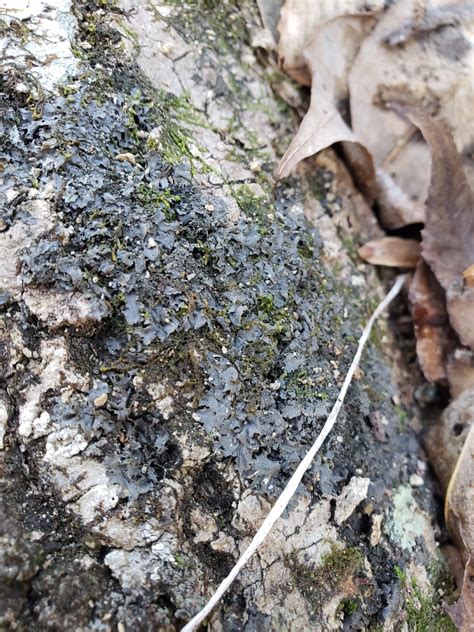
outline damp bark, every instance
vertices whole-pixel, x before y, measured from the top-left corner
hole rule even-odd
[[[6,629],[176,630],[194,615],[243,550],[325,420],[352,357],[361,328],[383,288],[380,280],[354,257],[358,241],[378,233],[370,212],[336,153],[330,151],[307,163],[293,179],[275,183],[271,173],[298,121],[297,107],[307,98],[280,73],[263,47],[258,14],[253,3],[158,2],[119,3],[57,2],[49,13],[34,7],[1,19],[1,34],[8,53],[2,72],[1,113],[1,347],[0,433],[2,480],[2,626]],[[300,494],[208,623],[210,630],[391,630],[408,623],[409,629],[450,629],[439,604],[451,586],[436,552],[445,535],[435,521],[434,486],[420,448],[413,411],[404,409],[398,386],[403,374],[393,365],[389,322],[378,326],[335,431],[304,480]],[[36,36],[46,31],[54,56]]]

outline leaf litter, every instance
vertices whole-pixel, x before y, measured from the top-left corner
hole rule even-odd
[[[418,264],[411,283],[408,294],[415,331],[417,356],[424,375],[431,382],[439,382],[447,378],[447,364],[448,356],[456,343],[455,335],[450,326],[446,306],[444,292],[424,260],[420,260]]]
[[[278,50],[283,69],[293,78],[304,85],[311,85],[311,74],[306,66],[304,54],[304,49],[313,40],[315,30],[322,25],[328,23],[334,18],[344,16],[369,15],[384,8],[385,0],[333,0],[329,2],[322,2],[316,3],[312,0],[287,0],[282,7],[278,29],[280,35]]]
[[[351,2],[339,7],[339,13],[330,12],[330,20],[316,22],[311,38],[306,32],[312,21],[305,18],[310,13],[305,2],[291,2],[291,21],[283,7],[279,29],[283,33],[278,47],[283,68],[304,85],[308,85],[307,79],[299,79],[303,62],[311,79],[312,96],[310,108],[297,135],[277,168],[277,176],[284,177],[305,157],[310,155],[311,146],[316,152],[324,147],[328,137],[359,143],[371,156],[363,162],[364,169],[355,174],[364,188],[374,179],[382,223],[388,230],[423,221],[425,200],[428,187],[430,159],[429,150],[416,133],[416,127],[398,116],[387,105],[393,101],[422,106],[445,117],[456,128],[462,127],[462,133],[457,135],[458,149],[463,152],[472,146],[474,132],[469,123],[469,113],[474,102],[471,77],[472,55],[469,45],[471,34],[465,26],[472,16],[472,11],[457,11],[455,25],[427,30],[425,22],[420,35],[408,38],[397,46],[389,45],[401,24],[412,21],[417,4],[414,0],[398,0],[384,14],[376,4],[363,15],[348,14]],[[437,23],[454,14],[451,6],[438,8]],[[341,125],[340,116],[347,100],[349,104],[351,124]],[[298,24],[300,36],[287,46],[288,31],[296,30]],[[331,116],[322,116],[327,104],[331,105]],[[295,17],[297,4],[301,12],[299,20]],[[354,159],[349,149],[349,162]],[[293,50],[299,45],[298,56]]]
[[[474,423],[474,198],[472,190],[474,176],[472,112],[474,108],[473,45],[474,6],[465,0],[445,1],[396,0],[390,3],[343,1],[315,5],[307,0],[286,0],[280,13],[278,52],[282,68],[302,86],[311,86],[311,104],[295,136],[276,169],[276,177],[287,177],[302,160],[336,143],[340,143],[355,180],[370,203],[375,203],[377,219],[389,235],[364,243],[357,252],[367,263],[415,270],[409,284],[408,294],[415,331],[417,356],[426,381],[449,386],[452,401],[425,441],[432,461],[445,491],[445,513],[447,526],[460,551],[464,568],[459,598],[455,606],[446,607],[459,630],[470,630],[474,616],[473,560],[474,556]]]
[[[412,269],[416,267],[420,257],[420,244],[417,240],[411,239],[403,239],[399,237],[382,237],[382,238],[365,243],[358,251],[359,256],[366,261],[375,265],[382,265],[392,267],[398,267]]]

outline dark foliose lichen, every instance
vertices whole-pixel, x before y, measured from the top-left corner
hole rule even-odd
[[[204,391],[191,420],[192,408],[184,416],[188,423],[204,427],[221,459],[234,458],[239,472],[256,486],[271,489],[281,485],[314,435],[317,421],[328,412],[328,394],[334,391],[331,374],[336,352],[344,357],[353,345],[341,335],[336,350],[333,327],[344,307],[344,296],[332,290],[333,281],[318,261],[319,236],[300,214],[288,213],[289,201],[278,189],[272,201],[253,196],[244,188],[235,193],[243,213],[232,223],[224,202],[199,191],[193,183],[185,153],[181,163],[173,167],[150,141],[150,136],[163,122],[163,97],[124,68],[119,77],[84,78],[75,88],[45,102],[41,119],[35,120],[29,108],[6,106],[4,123],[10,115],[12,125],[4,144],[3,186],[23,189],[53,180],[58,227],[34,243],[22,257],[21,275],[24,286],[88,292],[109,308],[111,316],[87,342],[88,350],[81,351],[101,388],[109,393],[105,407],[94,408],[94,391],[86,403],[81,395],[64,403],[59,396],[48,401],[53,419],[79,425],[91,442],[87,451],[94,454],[96,442],[108,444],[109,466],[122,482],[128,481],[128,494],[146,491],[166,468],[180,463],[174,448],[169,455],[165,446],[172,445],[172,433],[148,400],[136,404],[134,379],[142,368],[152,366],[162,378],[178,380],[181,366],[192,354],[205,380]],[[18,201],[11,210],[17,219],[28,219],[27,207]],[[115,440],[123,432],[123,442]]]
[[[337,281],[318,260],[321,243],[317,230],[309,225],[284,185],[257,197],[247,185],[235,188],[234,195],[242,213],[233,221],[223,200],[201,191],[194,185],[186,142],[190,124],[196,121],[188,104],[154,88],[133,68],[110,62],[87,74],[44,103],[40,119],[27,107],[3,94],[3,187],[21,191],[6,209],[6,222],[28,219],[27,191],[53,181],[54,210],[59,223],[22,254],[21,278],[24,286],[89,293],[111,314],[86,342],[70,332],[71,345],[104,392],[109,393],[106,405],[98,409],[79,395],[66,403],[51,395],[48,404],[53,418],[62,424],[79,424],[90,442],[88,452],[93,453],[97,442],[108,455],[109,468],[132,496],[143,491],[181,462],[173,439],[173,424],[163,418],[137,381],[143,371],[169,384],[169,391],[186,391],[176,385],[185,374],[194,395],[182,394],[178,407],[180,422],[213,446],[217,459],[232,459],[248,483],[273,494],[281,487],[314,438],[336,394],[338,384],[354,348],[360,313],[352,320],[354,292]],[[370,410],[367,393],[356,383],[347,410],[358,425],[346,429],[350,436],[365,445],[371,432],[363,420]],[[334,467],[332,447],[316,465],[320,472],[318,489],[326,494],[350,475],[340,445],[340,466]],[[352,445],[353,467],[364,459]],[[115,46],[115,36],[110,36],[104,44]],[[83,20],[92,21],[81,4]]]

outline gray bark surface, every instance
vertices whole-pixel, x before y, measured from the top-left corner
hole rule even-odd
[[[3,68],[0,114],[1,149],[0,316],[1,593],[0,626],[7,630],[177,630],[199,609],[249,541],[328,415],[355,349],[362,326],[383,291],[374,272],[358,262],[354,254],[359,240],[378,234],[375,219],[334,151],[324,152],[285,182],[274,182],[272,171],[296,127],[303,96],[278,70],[261,46],[264,39],[254,5],[215,2],[153,3],[124,1],[118,6],[92,2],[55,2],[50,12],[33,8],[2,17]],[[415,629],[411,597],[429,625],[450,625],[439,612],[440,576],[433,482],[398,391],[401,375],[389,351],[393,341],[385,322],[380,323],[336,427],[287,513],[208,622],[210,630],[306,630]]]

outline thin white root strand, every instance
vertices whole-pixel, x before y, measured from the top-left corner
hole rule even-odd
[[[405,275],[399,275],[389,292],[377,307],[365,327],[359,340],[358,347],[337,399],[318,437],[297,468],[284,489],[250,543],[229,574],[221,583],[204,608],[196,615],[182,628],[182,632],[191,632],[197,629],[198,627],[211,612],[231,585],[239,573],[266,537],[293,497],[304,475],[310,466],[315,456],[332,429],[337,419],[338,414],[343,403],[355,371],[359,364],[362,352],[368,339],[375,321],[389,304],[399,293],[405,280]]]

